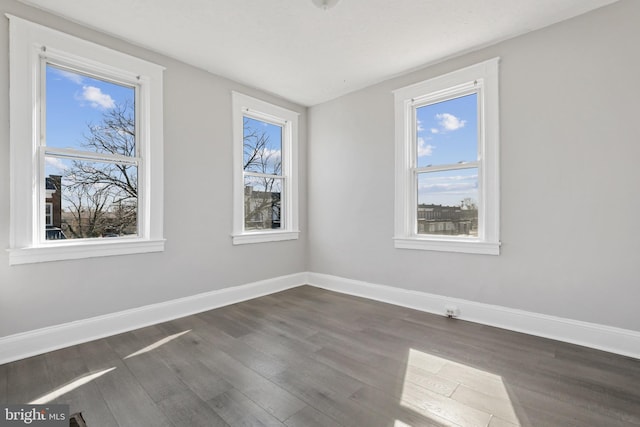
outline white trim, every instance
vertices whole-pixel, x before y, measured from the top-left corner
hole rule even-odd
[[[295,240],[299,238],[299,231],[263,231],[265,232],[247,233],[237,235],[233,235],[233,243],[234,245],[281,241],[290,240]]]
[[[435,314],[444,315],[446,306],[455,305],[459,311],[459,319],[487,325],[584,346],[640,359],[640,331],[636,331],[569,319],[477,302],[365,282],[317,273],[308,273],[309,282],[314,286],[334,291],[397,305]]]
[[[9,249],[9,255],[10,265],[16,265],[40,262],[46,262],[77,259],[156,252],[164,252],[165,240],[148,240],[123,237],[118,239],[110,238],[84,239],[77,242],[70,240],[54,240],[48,246],[24,248]]]
[[[53,209],[53,203],[51,202],[45,202],[45,225],[48,226],[52,226],[53,224],[53,216],[54,218]],[[56,191],[47,190],[47,195],[46,193],[47,198],[51,198],[54,192]]]
[[[640,331],[636,331],[579,321],[466,300],[365,282],[312,272],[303,272],[231,287],[178,299],[21,333],[0,338],[0,365],[9,362],[151,325],[251,299],[307,284],[316,287],[441,315],[445,314],[445,306],[457,306],[459,319],[580,345],[640,359]]]
[[[31,22],[6,13],[10,23],[10,202],[10,265],[16,264],[96,257],[107,255],[163,251],[163,87],[162,76],[164,68],[155,64]],[[48,155],[61,156],[80,154],[86,157],[121,163],[138,162],[138,229],[139,239],[118,238],[119,244],[105,241],[92,240],[86,243],[79,239],[63,243],[46,241],[44,233],[44,214],[41,208],[44,198],[44,152]],[[44,68],[41,63],[44,59],[128,85],[136,88],[136,143],[140,159],[78,152],[42,146],[41,137],[44,133],[40,121],[45,113],[41,105],[42,100],[41,87]],[[69,248],[77,243],[77,249]]]
[[[418,237],[414,238],[394,238],[394,248],[405,249],[436,250],[441,251],[476,254],[499,255],[500,251],[500,242],[495,243],[491,242],[486,242],[475,240],[451,239],[423,238]]]
[[[233,222],[232,241],[234,245],[298,239],[298,209],[298,121],[299,113],[287,109],[232,90],[233,136]],[[243,169],[243,153],[244,143],[243,120],[244,115],[282,126],[283,136],[281,157],[282,161],[282,168],[281,175],[269,175],[251,172],[245,173]],[[282,180],[283,184],[281,203],[281,215],[284,219],[281,230],[245,231],[244,226],[244,176],[264,176]]]
[[[6,363],[66,347],[94,340],[205,311],[251,299],[281,291],[306,283],[306,273],[298,273],[231,287],[155,304],[53,326],[0,338],[0,364]]]
[[[499,58],[494,58],[465,68],[393,91],[395,102],[395,201],[394,246],[398,248],[499,255],[500,248],[499,223],[500,194],[499,177],[499,91],[498,68]],[[417,208],[417,172],[423,172],[425,168],[416,168],[416,127],[415,108],[425,104],[464,95],[473,92],[478,94],[478,160],[475,166],[441,165],[429,167],[429,171],[448,170],[472,167],[478,167],[479,202],[478,221],[480,235],[476,238],[468,238],[461,244],[459,239],[425,234],[417,234]]]

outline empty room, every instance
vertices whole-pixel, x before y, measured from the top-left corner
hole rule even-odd
[[[0,0],[0,260],[0,426],[154,427],[158,426],[437,427],[640,426],[640,166],[640,2],[636,0],[109,0]]]

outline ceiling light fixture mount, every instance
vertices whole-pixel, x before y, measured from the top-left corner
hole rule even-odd
[[[339,0],[312,0],[313,3],[318,7],[325,10],[331,8],[337,4]]]

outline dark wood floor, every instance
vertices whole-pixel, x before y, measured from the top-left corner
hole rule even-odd
[[[390,426],[536,426],[640,426],[640,360],[443,317],[305,286],[284,292],[0,366],[0,403],[69,403],[72,412],[81,411],[90,427],[231,426]]]

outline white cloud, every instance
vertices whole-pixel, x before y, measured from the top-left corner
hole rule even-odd
[[[446,206],[460,206],[461,200],[468,198],[473,200],[477,200],[478,194],[478,178],[477,174],[466,175],[462,174],[456,175],[422,174],[418,181],[418,203],[439,204]]]
[[[429,156],[431,156],[434,148],[436,147],[429,144],[426,144],[425,140],[423,138],[419,137],[417,141],[418,143],[417,145],[418,157]]]
[[[477,189],[477,184],[464,182],[462,183],[434,183],[420,186],[420,190],[426,190],[432,193],[437,192],[456,193],[456,194],[469,192],[467,191]]]
[[[432,134],[436,134],[440,132],[439,131],[437,128],[431,128],[430,131]]]
[[[100,108],[109,109],[115,107],[115,102],[111,96],[102,92],[101,89],[93,86],[83,86],[82,99],[90,102],[92,107],[96,108]]]
[[[66,170],[68,168],[67,167],[61,159],[52,157],[45,157],[45,161],[50,168],[55,169],[55,172],[51,171],[55,174],[56,173],[60,173]]]
[[[266,147],[263,151],[263,156],[268,159],[274,161],[279,161],[281,158],[281,150],[271,149]]]
[[[447,113],[443,113],[441,114],[437,114],[435,118],[439,120],[439,123],[443,130],[449,131],[453,131],[461,128],[465,126],[466,120],[462,120],[454,115]]]
[[[83,83],[83,76],[72,72],[52,67],[53,72],[58,75],[70,81],[79,85]]]
[[[421,120],[418,119],[417,122],[417,132],[421,132],[425,130],[425,129],[422,124]]]
[[[419,181],[419,190],[431,193],[443,193],[462,194],[477,189],[477,181],[478,177],[477,173],[472,175],[462,175],[440,176],[430,177],[430,178]]]

